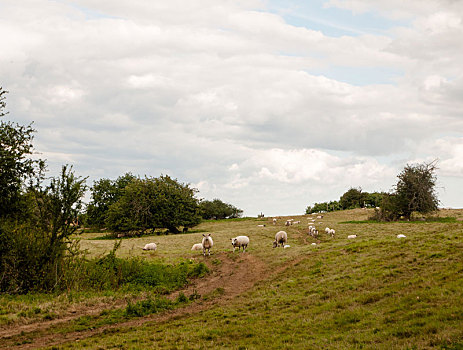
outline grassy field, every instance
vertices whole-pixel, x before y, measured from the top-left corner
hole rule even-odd
[[[276,227],[270,223],[272,218],[209,222],[202,223],[194,233],[187,234],[154,236],[123,240],[117,253],[119,257],[141,256],[147,260],[173,264],[184,261],[205,262],[210,270],[209,274],[191,283],[182,292],[166,296],[172,300],[164,309],[129,316],[125,291],[119,291],[105,295],[52,296],[48,295],[13,297],[1,296],[0,303],[4,324],[0,347],[73,349],[78,348],[101,349],[201,349],[205,348],[252,349],[463,349],[463,210],[442,210],[439,217],[452,217],[456,220],[404,223],[373,223],[366,221],[371,213],[361,209],[325,214],[324,219],[316,219],[315,224],[322,232],[326,226],[336,229],[336,238],[322,234],[317,240],[306,234],[312,216],[293,216],[300,224],[289,227],[282,226],[286,218],[279,219]],[[89,233],[81,236],[81,246],[92,256],[100,256],[111,249],[114,243],[110,240],[94,240],[102,233]],[[203,257],[200,252],[189,251],[192,245],[201,241],[202,233],[212,233],[214,244],[212,256]],[[251,242],[246,254],[231,251],[230,238],[238,235],[249,235]],[[272,249],[272,241],[276,232],[281,229],[288,231],[289,249]],[[130,291],[132,306],[152,297],[150,293]],[[159,243],[158,252],[145,252],[138,248],[152,241]],[[65,317],[73,307],[76,317]],[[23,333],[6,332],[14,327]],[[88,313],[91,308],[100,309],[99,313]],[[350,234],[357,234],[357,239],[346,239]],[[397,238],[397,234],[404,234],[406,238]],[[55,321],[42,327],[51,318]]]

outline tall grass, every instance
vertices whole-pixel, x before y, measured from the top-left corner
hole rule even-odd
[[[169,265],[153,262],[149,262],[139,257],[135,257],[123,259],[116,256],[116,250],[120,247],[120,242],[117,242],[112,250],[106,255],[100,258],[87,259],[83,256],[79,256],[72,259],[67,259],[67,265],[63,267],[62,275],[58,289],[69,291],[76,290],[82,291],[87,290],[101,291],[106,290],[116,290],[123,287],[126,289],[153,289],[159,293],[167,293],[185,285],[189,278],[200,277],[207,273],[208,269],[204,263],[195,263],[189,260],[186,260],[174,265]]]

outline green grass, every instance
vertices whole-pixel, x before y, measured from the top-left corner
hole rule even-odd
[[[97,336],[60,346],[60,348],[194,349],[214,348],[237,349],[463,349],[463,224],[460,211],[452,211],[451,216],[459,219],[435,221],[421,225],[411,222],[382,224],[374,222],[358,223],[368,219],[369,211],[354,210],[343,212],[326,213],[322,220],[315,220],[320,232],[327,226],[336,230],[335,239],[321,233],[317,246],[310,245],[315,240],[307,235],[307,216],[300,217],[302,224],[289,227],[282,226],[286,218],[279,219],[277,227],[271,224],[271,219],[206,222],[200,225],[199,229],[212,233],[214,244],[212,256],[204,258],[200,253],[188,250],[192,244],[200,241],[201,233],[160,237],[158,252],[149,254],[130,248],[132,244],[140,245],[148,240],[141,238],[123,242],[119,254],[139,256],[148,261],[177,263],[183,260],[209,261],[212,271],[224,264],[215,257],[218,252],[225,252],[238,263],[238,253],[232,254],[229,238],[244,234],[250,236],[251,242],[246,253],[264,262],[270,272],[287,264],[288,268],[275,275],[267,274],[249,291],[224,304],[220,304],[204,311],[158,323],[149,323],[133,328],[117,327]],[[276,231],[283,229],[288,232],[290,249],[271,249],[271,243]],[[127,316],[122,308],[118,316],[100,316],[99,321],[83,320],[81,327],[98,327],[97,322],[117,322]],[[217,288],[208,295],[181,297],[182,302],[206,301],[220,297],[227,291]],[[90,254],[98,255],[102,248],[101,242],[85,240]],[[152,308],[138,305],[135,313],[144,314],[143,310]],[[45,309],[41,303],[32,304],[44,313]],[[400,233],[406,234],[406,239],[395,238]],[[358,237],[352,240],[346,238],[352,233]],[[257,223],[266,223],[267,227],[257,227]],[[347,221],[358,221],[354,223],[342,224]],[[297,259],[298,263],[288,264]]]

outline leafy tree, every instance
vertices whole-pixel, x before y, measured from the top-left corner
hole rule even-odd
[[[351,188],[341,196],[339,201],[342,208],[343,209],[351,209],[356,208],[363,207],[365,202],[367,198],[367,193],[362,192],[362,188]]]
[[[380,207],[382,202],[382,200],[384,193],[376,192],[371,193],[365,192],[366,197],[364,202],[367,207]]]
[[[195,197],[197,190],[179,182],[167,176],[161,176],[158,178],[153,178],[137,179],[131,182],[126,186],[120,199],[110,206],[106,222],[111,229],[117,232],[140,233],[146,230],[160,228],[167,228],[171,233],[179,233],[179,227],[189,228],[199,224],[201,220],[198,201]]]
[[[424,214],[437,210],[439,202],[435,188],[437,179],[435,174],[436,168],[436,162],[435,162],[412,165],[407,164],[402,172],[397,176],[399,180],[396,186],[395,192],[398,210],[408,221],[414,211]]]
[[[31,180],[35,176],[41,174],[45,168],[45,164],[43,160],[34,160],[30,158],[34,151],[32,143],[34,131],[31,125],[24,126],[19,124],[0,120],[0,218],[22,211],[18,206],[20,203],[20,196],[25,184],[27,180]],[[5,100],[5,95],[7,92],[0,87],[0,118],[7,114],[4,110],[6,105]]]
[[[71,225],[81,208],[81,199],[85,191],[85,179],[76,178],[72,171],[64,166],[60,177],[48,179],[48,186],[44,181],[45,161],[32,159],[33,149],[32,143],[34,130],[31,125],[25,126],[16,123],[0,121],[0,287],[0,291],[13,292],[25,292],[35,289],[49,290],[56,286],[67,247],[67,239],[77,229]],[[0,87],[0,118],[5,116],[5,91]]]
[[[201,201],[200,205],[202,218],[207,220],[208,219],[214,219],[216,220],[230,218],[237,218],[241,216],[243,211],[230,204],[224,202],[219,199],[213,199],[212,201],[206,200]]]
[[[95,181],[91,189],[91,200],[87,207],[87,221],[89,225],[100,227],[100,228],[105,226],[110,206],[118,201],[122,197],[125,187],[130,183],[136,179],[136,177],[130,173],[126,173],[115,180],[111,180],[105,178]]]

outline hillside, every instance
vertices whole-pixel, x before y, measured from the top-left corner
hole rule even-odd
[[[136,255],[170,264],[190,259],[205,262],[211,271],[206,276],[193,280],[183,289],[168,296],[171,301],[183,295],[192,300],[170,310],[131,318],[114,318],[112,311],[126,307],[127,303],[122,292],[98,299],[72,301],[69,297],[44,298],[36,302],[43,308],[47,302],[55,314],[52,318],[25,318],[10,316],[21,307],[35,304],[26,298],[19,300],[1,296],[2,315],[12,317],[0,327],[0,347],[19,348],[52,347],[62,349],[78,348],[175,349],[229,348],[234,349],[348,349],[352,348],[381,349],[425,349],[430,348],[463,349],[463,210],[442,210],[439,217],[452,217],[456,220],[401,223],[369,223],[367,210],[358,210],[329,213],[315,223],[321,234],[317,241],[306,233],[310,215],[292,217],[302,223],[288,227],[283,226],[286,218],[280,218],[274,227],[270,218],[204,222],[189,234],[124,239],[117,255],[123,257]],[[94,240],[100,233],[82,235],[81,247],[95,257],[112,248],[113,240]],[[211,233],[214,239],[213,255],[204,257],[199,252],[190,250],[191,245],[201,241],[202,233]],[[238,235],[249,235],[251,242],[246,253],[232,252],[230,238]],[[272,240],[277,230],[287,230],[290,248],[272,248]],[[150,254],[138,248],[151,241],[159,243],[158,251]],[[326,226],[336,229],[336,235],[333,239],[322,232]],[[351,234],[357,234],[356,239],[346,239]],[[397,234],[404,234],[406,238],[397,238]],[[143,294],[138,294],[138,300],[143,300]]]

